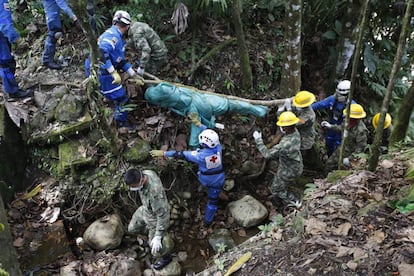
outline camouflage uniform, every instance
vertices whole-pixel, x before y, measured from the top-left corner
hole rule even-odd
[[[301,121],[298,123],[296,125],[301,137],[301,150],[304,167],[311,169],[318,170],[316,171],[323,170],[323,166],[319,152],[315,145],[315,141],[316,133],[314,126],[315,121],[316,117],[314,110],[310,106],[300,109],[294,108],[293,110],[296,115]]]
[[[132,45],[136,51],[141,51],[140,67],[151,73],[155,73],[158,69],[166,63],[168,51],[164,43],[160,38],[156,32],[147,24],[142,22],[134,22],[130,27],[128,34],[130,38],[128,45]]]
[[[368,130],[366,126],[362,120],[357,120],[356,124],[350,128],[348,133],[348,137],[345,144],[343,157],[350,157],[352,153],[360,153],[364,152],[365,148],[367,145],[367,140]],[[326,168],[327,172],[335,169],[338,167],[339,159],[340,148],[338,147],[330,157],[327,161]],[[331,128],[335,131],[340,132],[344,125],[335,125]]]
[[[315,142],[315,137],[316,135],[314,127],[314,124],[316,117],[315,113],[311,107],[305,107],[300,110],[296,109],[294,111],[297,117],[301,119],[301,120],[296,126],[300,134],[301,138],[301,150],[306,150],[311,149]]]
[[[286,203],[293,201],[296,199],[294,195],[287,190],[287,187],[295,182],[296,178],[302,174],[303,168],[302,156],[300,150],[300,135],[297,129],[293,133],[284,135],[279,143],[270,149],[265,146],[262,139],[260,138],[256,140],[257,148],[266,159],[273,158],[278,159],[278,167],[277,174],[274,178],[270,189],[273,194],[281,199]]]
[[[128,232],[135,233],[140,233],[144,234],[148,230],[148,237],[150,242],[156,234],[164,238],[170,224],[170,206],[161,181],[157,174],[151,170],[145,170],[141,173],[148,177],[148,182],[139,193],[142,204],[134,213],[128,227]],[[164,252],[168,247],[164,245],[164,239],[162,241],[163,245],[160,251],[156,254],[163,255],[169,252]]]

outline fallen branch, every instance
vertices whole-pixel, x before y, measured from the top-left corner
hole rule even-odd
[[[224,48],[233,43],[236,42],[236,38],[232,38],[227,40],[213,48],[202,57],[192,68],[187,74],[187,79],[191,80],[194,73],[198,68],[213,56]]]

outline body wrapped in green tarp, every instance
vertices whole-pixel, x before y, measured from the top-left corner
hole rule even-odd
[[[215,116],[223,115],[228,112],[239,113],[245,115],[253,115],[259,117],[265,116],[267,112],[267,107],[265,106],[251,104],[245,101],[228,99],[228,98],[213,94],[204,93],[184,87],[177,86],[172,84],[163,82],[155,86],[148,88],[145,93],[145,98],[149,103],[163,107],[168,108],[179,115],[186,116],[191,113],[197,113],[202,124],[203,124],[209,128],[215,128]],[[189,145],[192,147],[198,147],[198,140],[199,128],[192,124]]]

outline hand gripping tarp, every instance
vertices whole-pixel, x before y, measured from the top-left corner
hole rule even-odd
[[[163,107],[168,108],[179,115],[186,116],[191,113],[198,113],[201,123],[210,128],[215,128],[215,117],[230,112],[239,113],[245,115],[253,115],[259,117],[265,116],[268,110],[266,106],[250,104],[246,101],[228,99],[215,94],[211,94],[199,92],[189,89],[189,88],[177,86],[170,83],[166,83],[162,82],[155,86],[148,88],[145,93],[145,98],[149,103]],[[199,128],[192,124],[189,145],[192,147],[198,147],[198,140]]]

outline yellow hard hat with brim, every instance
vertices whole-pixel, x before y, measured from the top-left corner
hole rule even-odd
[[[392,119],[391,115],[388,113],[386,113],[386,115],[384,123],[384,129],[386,129],[391,125]],[[376,130],[379,121],[380,115],[380,113],[376,113],[373,118],[372,120],[372,124]]]
[[[308,91],[300,91],[294,97],[292,102],[294,106],[299,107],[301,108],[310,106],[314,101],[315,103],[316,98],[314,94]]]
[[[361,105],[357,104],[351,104],[350,109],[350,118],[361,119],[366,117],[366,113]],[[346,109],[344,109],[343,114],[346,115]]]
[[[289,111],[284,111],[286,112],[281,113],[278,120],[276,124],[279,126],[289,126],[294,125],[298,123],[300,119],[296,117],[296,116],[293,112]]]

